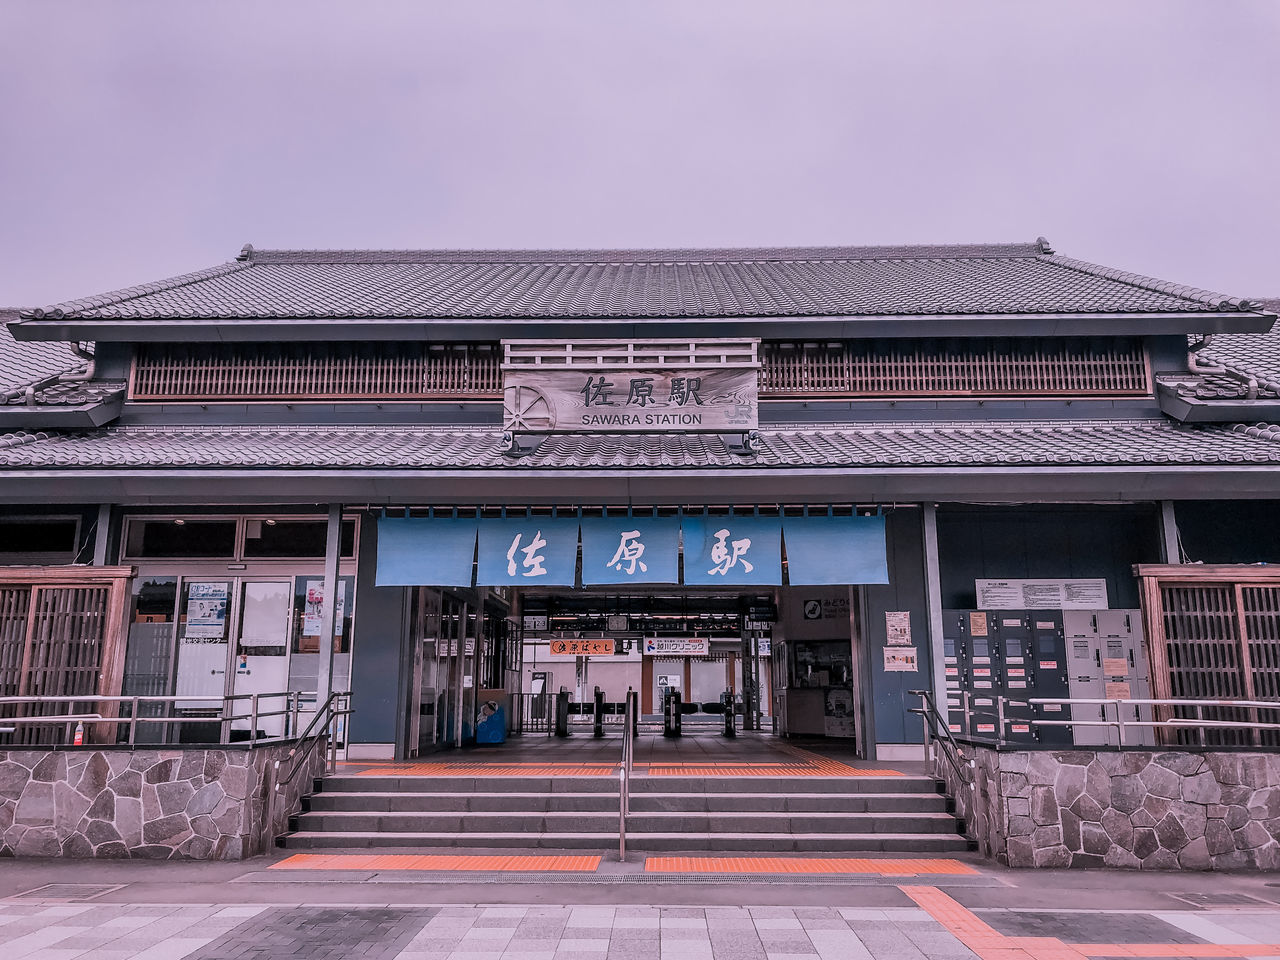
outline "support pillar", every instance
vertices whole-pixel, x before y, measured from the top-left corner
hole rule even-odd
[[[333,691],[332,684],[338,579],[341,537],[342,504],[330,504],[326,534],[326,552],[325,557],[319,645],[319,657],[317,683],[317,709],[325,703]]]

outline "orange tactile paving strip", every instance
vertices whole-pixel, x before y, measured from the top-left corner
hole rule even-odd
[[[933,886],[900,886],[901,890],[982,960],[1080,960],[1096,957],[1204,957],[1230,958],[1280,956],[1280,944],[1081,944],[1067,943],[1057,938],[1009,937],[998,932],[942,891]]]
[[[543,763],[500,763],[430,762],[420,763],[383,765],[360,771],[358,776],[407,776],[430,777],[461,776],[488,777],[514,777],[605,776],[612,775],[617,769],[617,764]]]
[[[885,769],[860,769],[837,763],[806,765],[775,763],[731,763],[715,762],[707,763],[689,762],[685,763],[653,763],[648,765],[648,775],[653,776],[780,776],[866,777],[901,776],[901,772]],[[635,764],[638,768],[644,764]]]
[[[797,858],[793,857],[648,857],[645,864],[645,872],[717,874],[867,874],[891,876],[936,875],[972,875],[978,872],[967,864],[950,859]]]
[[[455,855],[369,854],[297,854],[268,867],[268,869],[295,870],[375,870],[537,872],[595,872],[602,857],[585,855]]]

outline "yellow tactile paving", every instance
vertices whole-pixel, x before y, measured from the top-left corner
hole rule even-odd
[[[602,857],[589,855],[452,855],[376,854],[298,854],[271,865],[268,869],[291,870],[367,870],[493,872],[595,872]]]
[[[932,886],[900,886],[901,890],[982,960],[1083,960],[1096,957],[1141,957],[1160,958],[1187,957],[1226,958],[1280,956],[1280,944],[1124,944],[1068,943],[1057,938],[1009,937],[998,932],[942,891]]]
[[[962,862],[950,859],[918,858],[893,859],[855,858],[740,857],[648,857],[645,864],[645,872],[716,874],[865,874],[890,876],[941,875],[974,875],[979,871]]]

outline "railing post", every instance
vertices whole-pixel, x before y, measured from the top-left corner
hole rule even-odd
[[[996,696],[997,716],[997,729],[996,744],[1004,743],[1005,737],[1005,698],[1001,695]]]
[[[921,701],[922,742],[923,756],[927,775],[933,768],[931,742],[931,731],[932,727],[931,718],[928,713],[927,691],[918,691]]]
[[[136,695],[131,702],[131,712],[128,743],[132,748],[136,743],[136,734],[139,706],[139,699]]]
[[[258,730],[259,698],[259,693],[254,693],[251,697],[250,732],[250,742],[256,742]]]
[[[1116,717],[1117,745],[1122,748],[1125,744],[1123,706],[1127,701],[1115,700]]]
[[[619,778],[620,801],[619,810],[619,861],[626,861],[626,814],[625,805],[626,773],[625,769],[619,769]]]

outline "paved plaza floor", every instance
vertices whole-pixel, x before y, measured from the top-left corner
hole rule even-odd
[[[791,858],[708,858],[583,856],[581,851],[539,857],[515,851],[478,858],[341,860],[357,851],[305,866],[286,853],[239,863],[58,862],[8,861],[0,865],[0,956],[6,960],[267,960],[307,958],[378,960],[780,960],[803,957],[824,960],[962,960],[1105,960],[1122,957],[1280,957],[1280,876],[1005,870],[974,859],[824,858],[799,871]]]

